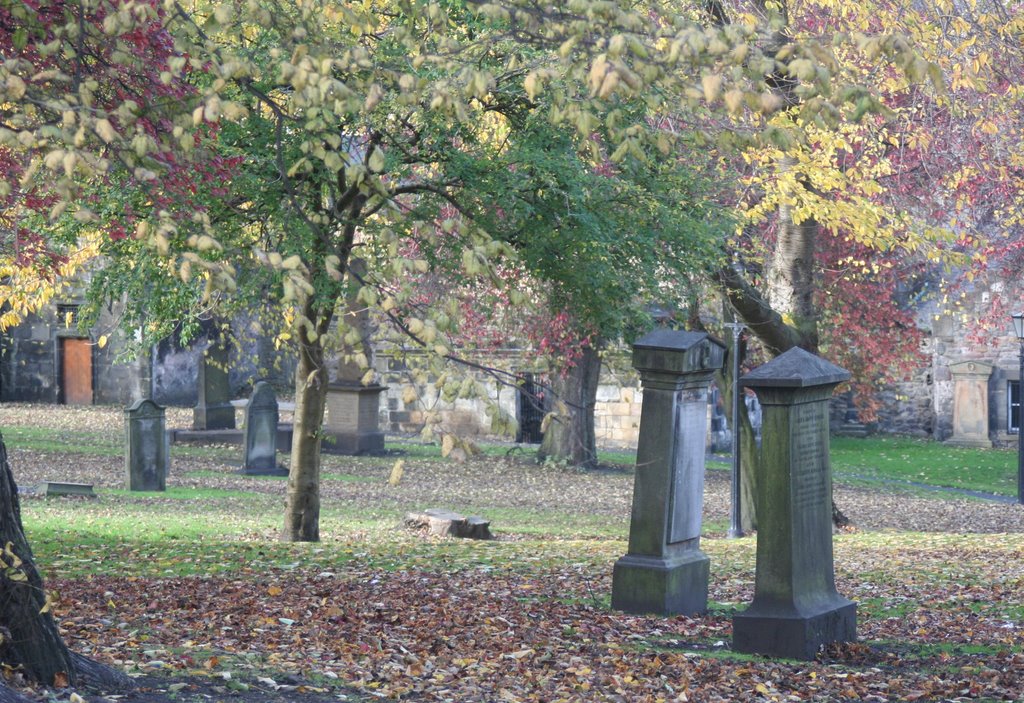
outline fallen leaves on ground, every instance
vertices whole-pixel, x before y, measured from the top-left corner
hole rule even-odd
[[[274,670],[343,691],[408,700],[502,701],[614,700],[637,701],[1014,700],[1024,698],[1024,632],[1020,621],[971,613],[945,602],[946,593],[916,593],[914,612],[905,618],[867,617],[860,625],[862,642],[832,647],[813,662],[784,662],[730,655],[731,612],[721,610],[700,618],[652,618],[611,612],[600,597],[611,589],[608,570],[569,566],[528,573],[477,568],[454,572],[350,570],[301,574],[269,574],[263,579],[201,578],[175,579],[96,579],[61,581],[61,625],[73,649],[138,670],[232,679]],[[1021,611],[1020,588],[1014,604],[1005,602],[1006,591],[978,586],[969,593],[972,600],[998,600]],[[874,598],[903,598],[899,582],[875,586]],[[728,587],[716,589],[713,597],[738,603],[747,595]]]
[[[627,471],[585,473],[534,466],[512,458],[480,457],[458,465],[408,458],[400,484],[388,486],[390,461],[330,457],[325,462],[324,505],[341,504],[401,518],[405,506],[443,507],[468,504],[556,512],[567,520],[624,526],[617,538],[587,527],[581,541],[567,528],[556,540],[505,533],[505,542],[455,553],[455,543],[409,536],[376,545],[373,532],[320,546],[277,546],[269,542],[265,529],[207,540],[180,538],[180,556],[198,576],[156,575],[174,566],[163,547],[148,558],[144,541],[84,547],[75,541],[75,524],[55,533],[64,545],[39,550],[55,557],[48,586],[61,594],[53,609],[72,649],[144,675],[145,688],[126,702],[239,700],[248,703],[339,700],[492,701],[910,701],[1024,700],[1024,537],[1024,507],[1008,504],[930,498],[839,486],[835,498],[860,531],[834,540],[838,591],[858,603],[858,642],[830,647],[813,662],[776,661],[731,653],[731,617],[752,597],[754,540],[726,540],[713,532],[702,543],[712,558],[709,614],[701,618],[631,616],[609,610],[611,566],[623,546],[633,480]],[[13,450],[10,457],[20,484],[62,479],[113,488],[122,485],[123,459],[112,457]],[[248,492],[261,497],[239,509],[279,509],[285,482],[239,476],[235,465],[194,458],[174,458],[169,486]],[[75,519],[101,521],[117,511],[172,509],[173,498],[105,494],[100,501],[75,504]],[[711,470],[706,483],[705,518],[726,522],[729,474]],[[110,560],[105,573],[59,578],[77,560]],[[196,515],[224,500],[198,496],[188,500]],[[216,569],[232,549],[252,561]],[[50,502],[25,501],[26,512],[46,510]]]

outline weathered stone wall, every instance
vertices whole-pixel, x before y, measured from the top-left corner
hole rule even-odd
[[[595,434],[598,445],[611,448],[628,448],[637,446],[642,405],[642,393],[639,376],[631,365],[631,356],[625,352],[612,352],[605,355],[597,393],[595,411]]]
[[[878,432],[930,438],[943,442],[953,435],[955,381],[950,367],[961,362],[973,361],[993,365],[993,371],[988,383],[989,437],[997,446],[1016,442],[1016,434],[1008,433],[1008,382],[1018,380],[1018,344],[1007,318],[1004,333],[996,335],[990,344],[980,344],[969,337],[971,326],[967,323],[981,318],[990,307],[994,296],[1010,297],[1008,285],[1002,281],[979,281],[971,289],[964,291],[955,309],[944,309],[934,304],[920,311],[919,325],[931,333],[922,350],[929,361],[908,380],[897,382],[880,391],[881,408],[878,419],[869,429]],[[833,428],[841,426],[845,418],[845,400],[837,399],[833,404],[832,415]]]
[[[408,364],[417,364],[416,354],[403,356],[378,352],[375,356],[375,367],[386,390],[381,399],[381,428],[386,432],[409,435],[418,434],[429,424],[439,432],[451,433],[461,437],[495,437],[506,440],[516,439],[508,428],[496,427],[488,413],[489,404],[499,406],[502,412],[513,418],[517,416],[517,389],[482,371],[468,368],[454,369],[459,375],[476,380],[487,391],[484,397],[467,397],[445,400],[434,379],[428,383],[417,387],[417,398],[407,400],[405,390],[412,382]],[[474,357],[473,362],[495,368],[513,368],[521,356],[514,353],[495,353],[482,357]]]
[[[938,315],[932,326],[933,333],[932,398],[935,423],[932,436],[939,441],[949,439],[953,430],[953,413],[954,381],[950,368],[954,364],[966,361],[982,362],[994,367],[988,383],[989,437],[995,444],[1000,445],[1016,441],[1016,434],[1008,433],[1008,382],[1018,380],[1018,343],[1012,332],[1010,320],[1006,319],[1005,332],[996,336],[989,345],[975,343],[968,337],[970,329],[966,321],[979,319],[990,306],[993,295],[1006,297],[1007,285],[1002,281],[979,281],[965,293],[956,312],[945,311]]]
[[[44,318],[33,315],[21,325],[8,329],[0,340],[0,401],[57,402],[58,394],[56,356],[56,347],[50,324]]]
[[[376,367],[382,383],[388,387],[381,404],[381,426],[385,431],[400,434],[417,434],[431,421],[438,431],[451,433],[464,437],[487,437],[510,441],[516,438],[509,428],[496,426],[488,414],[488,406],[496,404],[508,417],[518,418],[517,389],[501,382],[481,371],[460,370],[477,380],[486,390],[486,398],[460,398],[446,402],[432,382],[419,388],[417,400],[408,403],[403,396],[409,379],[404,362],[385,353],[378,353]],[[611,448],[636,446],[641,406],[641,394],[638,375],[628,366],[630,357],[623,353],[607,355],[602,370],[595,411],[595,430],[599,446]],[[485,358],[472,358],[485,366],[522,371],[528,368],[526,355],[518,352],[492,353]]]
[[[8,330],[0,343],[0,401],[9,401],[55,403],[62,402],[60,344],[62,339],[86,339],[91,345],[92,385],[92,402],[103,404],[129,404],[143,396],[143,391],[148,388],[148,360],[119,360],[118,355],[124,348],[123,332],[117,331],[110,334],[108,342],[102,347],[98,344],[99,334],[94,330],[83,332],[59,319],[54,306],[29,317],[23,324]],[[113,313],[106,312],[95,329],[105,329],[113,325]]]
[[[192,407],[198,401],[196,384],[200,354],[206,343],[204,338],[184,348],[170,339],[157,345],[152,352],[133,359],[125,358],[124,353],[129,341],[123,331],[116,327],[116,310],[105,312],[94,328],[83,332],[59,319],[56,306],[52,306],[9,330],[0,339],[0,401],[62,403],[60,343],[63,338],[87,339],[91,344],[93,403],[129,405],[137,400],[149,397],[160,405]],[[233,397],[248,397],[256,380],[268,380],[279,390],[290,391],[293,382],[294,362],[291,354],[267,351],[273,344],[267,337],[250,339],[233,352],[230,379]],[[251,321],[238,318],[239,329],[245,329]],[[97,342],[102,334],[108,335],[102,348]]]

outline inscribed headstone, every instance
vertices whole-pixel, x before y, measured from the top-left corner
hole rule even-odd
[[[231,402],[231,394],[229,376],[230,348],[225,340],[214,340],[203,353],[198,370],[198,401],[193,411],[193,429],[200,430],[235,429],[235,410]]]
[[[260,381],[255,384],[252,395],[246,407],[245,416],[245,427],[243,473],[253,475],[287,473],[277,465],[277,435],[279,416],[279,406],[273,389],[268,382]]]
[[[628,552],[616,562],[613,573],[612,608],[634,613],[689,614],[703,613],[707,606],[709,559],[699,548],[701,525],[707,419],[707,391],[714,372],[722,366],[725,346],[703,333],[659,329],[635,342],[632,362],[641,374],[643,393]]]
[[[856,640],[856,604],[840,596],[835,588],[831,515],[831,473],[829,459],[829,400],[835,387],[851,375],[846,371],[797,347],[741,378],[741,384],[756,391],[763,413],[761,454],[756,466],[756,509],[758,521],[754,602],[733,618],[733,649],[743,652],[802,659],[813,659],[822,643]]]
[[[991,365],[977,361],[964,361],[948,366],[953,379],[953,435],[945,442],[958,446],[991,447],[992,443],[989,436],[989,392],[988,385],[993,369]]]
[[[137,491],[165,491],[169,457],[168,443],[165,427],[165,409],[147,398],[136,402],[125,411],[126,433],[126,482],[128,490]]]

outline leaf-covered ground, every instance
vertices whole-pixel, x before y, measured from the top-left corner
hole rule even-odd
[[[69,439],[67,451],[27,451],[8,441],[15,478],[25,487],[45,479],[90,482],[100,488],[99,500],[26,498],[22,509],[37,558],[60,597],[56,615],[72,648],[138,674],[141,689],[120,701],[238,701],[242,703],[343,700],[490,701],[961,701],[1024,700],[1024,508],[1018,505],[837,486],[836,499],[858,528],[834,537],[839,592],[858,603],[858,642],[823,651],[814,662],[775,661],[731,653],[731,615],[749,601],[753,587],[754,539],[725,540],[728,488],[726,472],[708,472],[704,548],[711,558],[710,612],[702,618],[631,617],[609,610],[611,565],[625,552],[632,476],[626,469],[586,473],[534,466],[513,455],[478,459],[462,464],[407,457],[402,483],[388,486],[391,459],[328,458],[325,466],[323,542],[315,545],[282,544],[274,538],[282,520],[284,481],[238,476],[232,448],[207,454],[175,450],[168,493],[162,495],[123,492],[123,459],[115,454],[81,453],[73,433],[87,430],[116,438],[124,419],[117,412],[41,410],[0,406],[0,428],[42,425]],[[400,528],[405,510],[442,506],[491,517],[498,540],[485,543],[438,540]],[[65,701],[71,691],[49,693]]]

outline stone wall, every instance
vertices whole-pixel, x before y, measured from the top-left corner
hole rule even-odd
[[[56,347],[50,331],[50,325],[37,316],[31,316],[24,324],[8,329],[0,339],[0,401],[57,402],[58,394],[56,358]]]
[[[934,304],[920,311],[919,325],[931,331],[923,349],[928,361],[908,380],[895,383],[879,391],[882,405],[877,422],[870,427],[873,431],[946,441],[952,436],[954,424],[954,397],[955,381],[950,367],[963,362],[975,362],[991,365],[993,370],[988,382],[988,417],[989,437],[996,446],[1016,443],[1017,435],[1008,433],[1008,382],[1018,380],[1018,344],[1007,318],[1003,332],[998,331],[989,344],[982,344],[970,339],[971,326],[967,322],[979,319],[989,310],[993,297],[1013,298],[1011,288],[1003,281],[978,281],[969,290],[964,291],[955,308],[944,309]],[[834,429],[842,424],[845,408],[843,399],[833,403],[832,419]]]
[[[150,398],[161,405],[192,407],[197,403],[197,377],[200,354],[206,343],[205,338],[184,347],[169,339],[135,359],[126,358],[124,353],[129,341],[123,331],[116,327],[117,309],[105,312],[96,326],[86,331],[67,325],[55,306],[51,306],[0,335],[0,402],[65,403],[62,385],[61,341],[65,339],[84,340],[89,343],[92,369],[92,403],[128,406],[141,398]],[[233,352],[230,376],[233,397],[248,397],[256,380],[269,380],[279,391],[290,392],[293,384],[294,362],[293,355],[277,352],[267,337],[253,337]],[[241,318],[235,322],[239,329],[245,329],[250,322]],[[73,306],[77,300],[61,301],[61,306]],[[103,334],[107,337],[103,346],[98,343]]]
[[[0,401],[56,403],[63,402],[61,359],[61,340],[83,340],[89,343],[92,374],[92,402],[104,404],[129,404],[142,397],[149,384],[149,368],[147,358],[135,361],[118,359],[118,355],[124,348],[124,335],[119,330],[111,333],[103,346],[98,345],[100,335],[96,330],[113,327],[115,313],[106,312],[95,329],[83,332],[59,317],[55,306],[30,316],[24,323],[8,330],[0,340]]]
[[[518,390],[509,384],[500,382],[484,372],[464,370],[487,390],[484,398],[459,398],[446,402],[432,382],[419,388],[417,400],[406,402],[405,387],[410,382],[405,363],[394,356],[379,352],[377,356],[377,370],[387,390],[381,401],[381,427],[387,432],[409,435],[420,433],[428,421],[432,421],[438,431],[452,433],[464,437],[484,437],[513,442],[516,438],[510,429],[492,421],[487,408],[496,405],[509,417],[520,419]],[[628,354],[610,354],[602,368],[595,410],[595,429],[599,446],[610,448],[635,447],[638,435],[641,403],[640,379],[631,368],[624,368],[623,364],[628,365]],[[528,369],[526,356],[519,352],[505,352],[472,359],[482,365],[514,370],[520,372]]]

